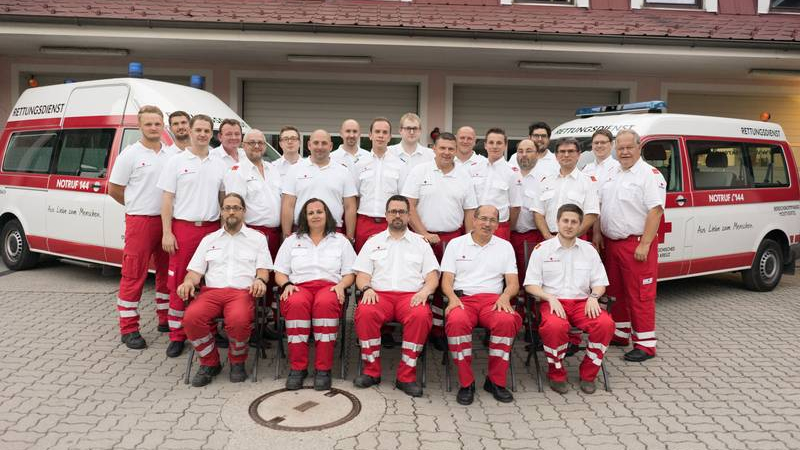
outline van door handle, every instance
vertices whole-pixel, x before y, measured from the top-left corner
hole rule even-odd
[[[676,197],[676,202],[678,206],[684,206],[685,202],[686,204],[687,199],[681,195],[680,195]]]

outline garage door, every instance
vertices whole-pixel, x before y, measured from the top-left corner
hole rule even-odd
[[[586,89],[567,87],[516,86],[456,85],[453,88],[453,129],[457,130],[461,126],[468,125],[474,128],[479,136],[483,135],[487,129],[498,126],[505,129],[509,137],[520,138],[527,137],[529,125],[536,121],[544,121],[554,128],[560,124],[575,118],[575,110],[581,107],[621,103],[621,94],[620,90]]]
[[[781,125],[797,156],[800,149],[800,95],[768,96],[762,95],[714,94],[690,92],[669,92],[667,100],[668,111],[674,113],[697,114],[755,120],[759,120],[761,113],[765,111],[771,113],[771,121]]]
[[[315,129],[322,128],[337,134],[343,120],[349,118],[353,118],[360,122],[364,133],[375,116],[384,116],[392,121],[394,134],[399,134],[399,117],[408,112],[418,112],[418,84],[351,82],[275,80],[246,80],[243,84],[243,117],[251,126],[269,133],[277,133],[283,125],[293,125],[306,134]]]

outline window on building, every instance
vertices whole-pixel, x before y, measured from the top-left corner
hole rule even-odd
[[[755,188],[784,187],[789,186],[789,179],[785,157],[783,149],[779,146],[775,146],[751,144],[747,146],[747,151],[750,163],[752,167],[753,183]]]
[[[644,0],[644,4],[647,6],[654,6],[681,7],[698,8],[702,7],[702,0]]]
[[[650,165],[659,170],[664,177],[667,184],[667,192],[677,192],[682,190],[681,169],[681,165],[679,159],[679,150],[678,142],[673,140],[658,140],[645,143],[642,149],[642,156]]]
[[[54,149],[58,140],[58,132],[38,132],[32,132],[18,133],[11,136],[5,155],[3,162],[3,170],[9,172],[44,173],[48,174]]]
[[[91,178],[105,178],[108,164],[108,158],[114,138],[114,129],[89,129],[87,130],[68,130],[64,131],[61,145],[59,150],[55,173],[62,175],[68,175]]]
[[[800,12],[800,0],[770,0],[770,9],[780,11],[780,10]]]
[[[694,141],[688,143],[689,155],[691,162],[694,187],[701,190],[730,189],[739,189],[753,186],[753,175],[746,158],[743,144],[735,142],[720,142]]]

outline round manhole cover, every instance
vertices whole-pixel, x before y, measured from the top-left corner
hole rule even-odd
[[[351,420],[361,412],[361,403],[355,396],[343,390],[333,388],[328,391],[317,391],[309,386],[302,389],[289,391],[285,389],[275,390],[262,395],[250,404],[249,413],[252,419],[257,423],[263,426],[282,431],[315,431],[338,426]]]

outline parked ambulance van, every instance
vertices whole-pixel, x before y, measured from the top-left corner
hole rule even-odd
[[[782,273],[793,273],[800,248],[800,192],[796,162],[781,126],[773,123],[715,117],[660,113],[602,115],[577,119],[563,124],[552,131],[552,139],[572,137],[581,141],[583,150],[591,149],[590,138],[597,129],[606,128],[616,135],[620,130],[633,129],[643,138],[642,158],[662,172],[667,184],[665,218],[659,231],[659,281],[724,272],[740,271],[746,287],[759,291],[769,291],[779,283]]]
[[[210,93],[191,87],[138,78],[120,78],[49,86],[27,89],[19,98],[0,137],[0,233],[3,261],[11,269],[19,270],[34,267],[41,253],[116,266],[121,264],[124,233],[124,209],[108,195],[108,177],[118,154],[141,137],[137,125],[137,112],[142,105],[157,105],[164,113],[165,126],[170,112],[182,109],[191,115],[202,113],[213,117],[215,130],[224,118],[234,118],[244,123],[226,104]],[[172,139],[165,127],[164,142],[171,145]]]

